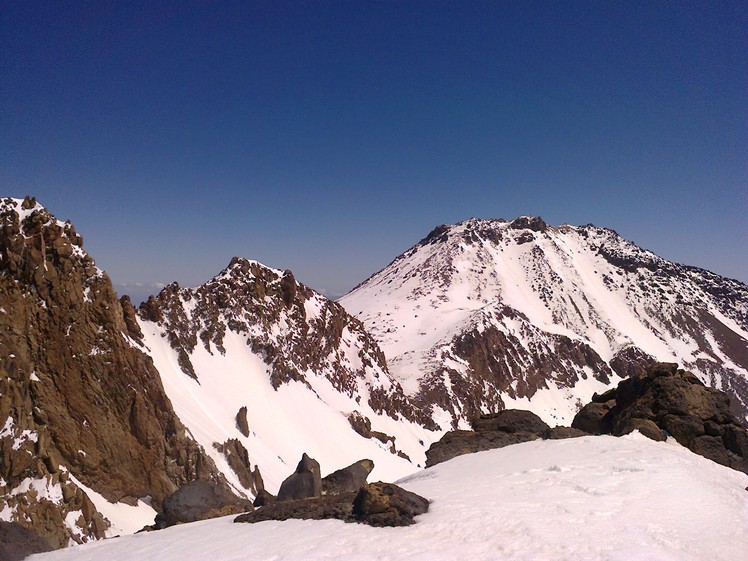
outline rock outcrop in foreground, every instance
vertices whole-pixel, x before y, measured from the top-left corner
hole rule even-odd
[[[406,526],[415,523],[415,516],[428,512],[429,500],[391,483],[378,482],[365,485],[355,492],[325,495],[318,497],[277,502],[238,516],[234,522],[252,523],[270,520],[303,519],[337,519],[346,522],[353,522],[376,526]]]
[[[655,440],[664,440],[667,434],[671,435],[682,445],[696,453],[728,467],[748,473],[748,431],[731,411],[729,396],[723,392],[706,386],[692,373],[678,368],[678,364],[666,363],[657,363],[644,374],[623,380],[617,387],[594,397],[575,417],[572,427],[594,434],[610,434],[618,436],[637,430]]]
[[[637,430],[651,439],[662,441],[669,435],[694,452],[725,466],[748,473],[748,431],[730,409],[730,398],[725,392],[705,386],[696,376],[672,363],[656,363],[644,373],[625,379],[616,387],[600,395],[595,394],[591,402],[583,407],[576,416],[571,427],[549,427],[532,412],[520,410],[505,410],[495,414],[484,415],[473,421],[473,431],[458,430],[448,432],[427,451],[427,466],[432,466],[460,455],[497,448],[541,438],[554,439],[606,434],[621,436]]]

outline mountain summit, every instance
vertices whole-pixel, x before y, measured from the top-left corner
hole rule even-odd
[[[477,416],[480,411],[514,407],[531,409],[550,421],[569,423],[581,401],[606,388],[613,380],[639,371],[654,360],[677,361],[700,376],[708,384],[728,392],[743,417],[748,411],[748,286],[698,268],[672,263],[621,238],[614,230],[592,226],[549,226],[539,217],[523,216],[512,221],[475,219],[435,228],[429,235],[341,299],[341,303],[363,322],[385,353],[391,373],[409,393],[434,410],[436,419],[446,415],[454,425]]]

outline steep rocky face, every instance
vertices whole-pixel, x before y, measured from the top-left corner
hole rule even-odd
[[[445,412],[454,427],[481,413],[514,406],[534,410],[549,421],[569,423],[580,405],[615,380],[642,372],[656,360],[678,361],[707,383],[729,393],[739,414],[748,415],[748,286],[700,269],[671,263],[621,238],[613,231],[593,226],[549,226],[539,217],[522,217],[513,221],[472,219],[455,225],[443,225],[340,300],[347,310],[359,318],[379,342],[395,379],[426,408],[431,407],[437,419]]]
[[[183,483],[198,478],[218,477],[214,464],[185,433],[173,410],[150,358],[137,347],[141,335],[128,300],[119,301],[106,274],[99,270],[82,248],[82,240],[71,224],[58,221],[34,200],[0,200],[0,424],[0,517],[35,530],[55,547],[103,537],[109,525],[74,479],[111,501],[136,504],[139,498],[149,497],[155,507]]]
[[[259,469],[267,489],[275,494],[288,471],[306,450],[324,465],[344,465],[365,456],[375,459],[381,477],[396,478],[408,473],[425,460],[425,441],[434,440],[427,430],[438,428],[427,411],[417,408],[390,374],[382,351],[357,318],[351,317],[339,303],[331,302],[296,280],[291,272],[274,269],[243,258],[234,258],[226,269],[202,286],[185,289],[173,283],[139,307],[139,327],[179,415],[238,492],[252,498],[260,491],[248,476]],[[215,451],[230,451],[230,455],[216,455]]]
[[[278,271],[248,259],[234,258],[227,269],[207,283],[197,288],[180,288],[175,282],[141,305],[140,314],[142,318],[156,323],[164,329],[172,347],[178,354],[180,367],[186,375],[196,376],[189,356],[200,344],[210,353],[225,354],[224,338],[229,331],[246,336],[248,345],[254,353],[262,356],[271,369],[271,381],[275,389],[290,381],[306,383],[308,372],[323,374],[338,392],[351,396],[360,395],[365,388],[369,395],[368,403],[376,411],[428,423],[428,419],[405,398],[399,385],[389,379],[385,358],[375,341],[368,335],[359,321],[348,314],[340,304],[328,300],[296,281],[291,271]]]

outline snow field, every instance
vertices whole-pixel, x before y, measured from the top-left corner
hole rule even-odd
[[[400,480],[402,486],[431,500],[430,512],[418,517],[416,525],[404,528],[377,528],[334,521],[273,521],[250,525],[233,523],[230,517],[173,527],[159,532],[122,537],[32,557],[32,561],[97,561],[105,558],[120,561],[312,561],[316,560],[341,561],[450,561],[455,560],[490,561],[742,561],[748,560],[748,475],[718,465],[672,443],[656,443],[636,433],[622,438],[602,436],[556,441],[536,441],[459,457]]]

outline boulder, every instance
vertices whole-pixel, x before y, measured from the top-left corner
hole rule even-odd
[[[605,402],[601,402],[593,401],[583,407],[576,415],[572,422],[571,427],[593,435],[605,434],[610,431],[607,415],[616,403],[613,399]]]
[[[348,492],[354,492],[366,484],[367,479],[374,467],[374,461],[367,459],[363,459],[345,468],[336,471],[330,474],[321,480],[321,486],[322,494],[336,494]]]
[[[471,426],[476,432],[485,431],[499,431],[511,433],[524,432],[532,433],[540,435],[550,428],[538,415],[526,410],[508,409],[496,413],[483,415],[472,421]]]
[[[414,517],[428,511],[429,503],[427,499],[393,484],[378,482],[362,487],[354,499],[352,513],[356,520],[372,526],[406,526],[415,523]]]
[[[426,454],[426,467],[430,467],[460,455],[493,449],[528,441],[540,438],[536,433],[522,432],[510,433],[498,431],[484,431],[478,432],[457,430],[445,433],[440,440],[432,444]]]
[[[195,480],[181,487],[163,501],[163,511],[157,517],[156,525],[159,527],[170,526],[181,523],[192,522],[229,514],[235,514],[251,509],[252,505],[248,500],[239,498],[229,491],[226,486],[214,482],[203,480]]]
[[[242,406],[239,410],[236,416],[236,424],[238,429],[243,436],[248,437],[250,433],[247,418],[247,406]]]
[[[0,521],[0,560],[5,561],[20,561],[33,554],[51,551],[53,548],[49,543],[33,531],[15,522],[10,522]]]
[[[279,490],[277,500],[280,502],[291,500],[308,498],[321,496],[321,479],[319,463],[304,453],[294,473],[284,480]]]
[[[241,515],[233,521],[240,523],[252,523],[270,520],[305,519],[335,519],[347,522],[356,522],[376,526],[403,526],[413,524],[417,515],[427,511],[429,504],[428,500],[414,493],[405,490],[393,484],[379,482],[364,486],[357,493],[353,492],[325,495],[318,497],[285,501],[267,505],[262,508]]]
[[[258,492],[253,504],[254,507],[260,507],[270,505],[276,503],[276,497],[263,488]]]
[[[628,434],[634,431],[638,431],[645,436],[656,441],[665,441],[667,437],[665,433],[652,421],[648,419],[632,418],[622,425],[620,432],[621,435]]]
[[[586,432],[575,428],[563,426],[555,426],[557,427],[550,428],[542,434],[542,439],[561,439],[574,438],[588,436]]]
[[[731,412],[729,397],[722,391],[706,386],[693,373],[679,369],[676,363],[654,363],[645,373],[621,381],[617,388],[610,390],[601,396],[593,395],[593,401],[582,409],[575,418],[571,426],[597,434],[610,434],[620,436],[636,430],[655,440],[664,440],[667,432],[682,445],[701,455],[721,464],[748,473],[748,431]]]

